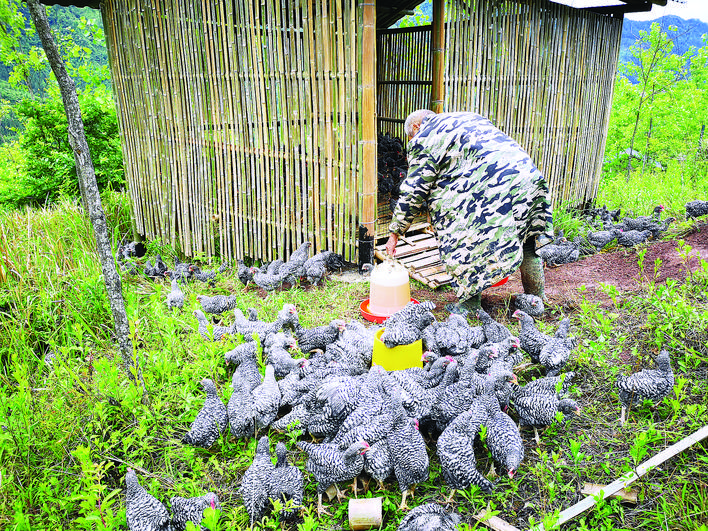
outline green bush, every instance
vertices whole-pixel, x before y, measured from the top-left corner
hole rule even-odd
[[[8,187],[0,197],[0,202],[14,206],[37,205],[52,202],[62,196],[79,196],[79,189],[73,153],[68,140],[67,121],[59,91],[53,89],[47,99],[26,99],[17,105],[17,112],[24,124],[25,129],[19,140],[20,147],[24,152],[25,161],[23,170],[14,186]],[[99,190],[120,189],[125,183],[116,112],[112,99],[106,90],[87,90],[79,95],[85,130],[95,169]]]

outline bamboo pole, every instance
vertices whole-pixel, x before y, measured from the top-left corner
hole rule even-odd
[[[363,190],[361,223],[365,228],[368,236],[375,236],[377,180],[377,145],[376,122],[376,86],[375,82],[376,62],[376,0],[361,0],[359,4],[362,9],[363,22],[362,31],[361,77],[362,93],[361,109],[363,154],[362,165]]]
[[[443,111],[445,95],[444,70],[445,64],[445,0],[433,0],[433,15],[431,41],[432,67],[432,83],[430,109],[438,114]]]
[[[605,487],[602,492],[601,499],[605,499],[634,482],[669,459],[675,456],[699,442],[708,437],[708,426],[705,426],[660,452],[613,482]],[[599,497],[591,495],[565,510],[560,513],[557,521],[555,521],[554,526],[558,526],[572,519],[596,504],[596,499]],[[541,523],[538,531],[543,531],[544,527]]]

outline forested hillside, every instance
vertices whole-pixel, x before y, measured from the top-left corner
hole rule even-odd
[[[674,16],[666,16],[652,21],[636,21],[625,18],[623,25],[619,63],[629,61],[631,57],[630,47],[640,38],[640,31],[649,31],[652,23],[658,22],[662,31],[668,31],[671,26],[677,29],[670,33],[674,44],[673,54],[682,55],[692,47],[698,49],[704,45],[704,36],[708,34],[708,24],[696,19],[687,20]]]
[[[46,98],[50,69],[43,54],[35,52],[42,47],[38,38],[30,26],[29,14],[25,4],[12,5],[8,7],[17,11],[14,15],[12,25],[3,24],[4,31],[0,33],[0,141],[16,137],[13,129],[22,128],[21,120],[14,109],[15,104],[28,98]],[[79,88],[94,82],[97,77],[108,83],[108,63],[100,11],[89,8],[47,6],[48,18],[63,55],[69,58],[69,67],[74,67],[73,76]]]

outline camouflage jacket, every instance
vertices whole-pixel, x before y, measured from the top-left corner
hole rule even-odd
[[[444,113],[427,118],[416,135],[408,144],[409,173],[400,188],[400,195],[389,230],[400,235],[404,234],[422,207],[426,203],[438,238],[441,257],[452,277],[457,296],[462,299],[478,293],[514,272],[519,266],[523,257],[522,246],[528,237],[536,236],[537,249],[553,239],[552,214],[546,181],[524,150],[513,140],[494,126],[485,117],[472,113]]]

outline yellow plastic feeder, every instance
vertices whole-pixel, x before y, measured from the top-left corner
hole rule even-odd
[[[385,328],[382,328],[376,332],[372,357],[372,364],[379,365],[388,371],[397,370],[402,370],[414,367],[423,367],[422,356],[422,340],[418,340],[413,343],[389,348],[379,339]]]

